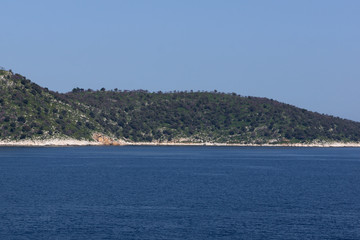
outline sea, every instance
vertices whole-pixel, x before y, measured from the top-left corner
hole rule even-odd
[[[0,239],[35,239],[146,239],[150,240],[169,239],[360,239],[360,148],[298,148],[264,147],[126,146],[114,147],[0,147]]]

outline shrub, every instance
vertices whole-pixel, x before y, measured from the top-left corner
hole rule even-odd
[[[24,122],[26,121],[24,116],[19,116],[21,117],[18,117],[17,121],[22,123],[26,123]]]

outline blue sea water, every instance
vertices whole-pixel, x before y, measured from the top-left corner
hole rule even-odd
[[[0,148],[0,239],[221,239],[360,239],[360,148],[255,148],[233,147],[68,147],[64,148]]]

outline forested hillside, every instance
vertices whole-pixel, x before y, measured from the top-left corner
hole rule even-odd
[[[33,138],[48,138],[62,136],[67,136],[78,139],[90,139],[92,131],[101,129],[96,129],[95,124],[85,115],[80,111],[67,104],[56,99],[54,93],[45,88],[43,88],[18,74],[12,74],[11,72],[0,70],[0,139],[15,140]]]
[[[63,135],[79,139],[89,139],[95,131],[117,139],[136,142],[205,142],[228,143],[272,143],[295,142],[329,141],[360,142],[360,123],[312,112],[266,98],[244,97],[239,95],[214,92],[184,92],[154,93],[141,90],[135,91],[103,90],[95,91],[76,88],[71,92],[65,94],[52,92],[33,83],[22,76],[5,71],[1,71],[0,78],[0,104],[1,108],[0,117],[1,139],[17,139]]]
[[[360,141],[360,123],[324,115],[312,112],[265,98],[245,97],[234,94],[230,94],[210,92],[193,92],[151,93],[144,91],[84,91],[76,89],[72,92],[60,96],[62,100],[76,107],[79,102],[92,107],[83,113],[89,114],[98,123],[119,138],[125,138],[134,141],[170,141],[180,139],[187,141],[200,141],[237,143],[242,142],[283,142],[290,141],[297,142],[312,141],[316,139],[336,141]]]

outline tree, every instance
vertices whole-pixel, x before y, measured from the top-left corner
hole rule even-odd
[[[19,116],[17,120],[19,122],[25,123],[25,121],[26,121],[24,116]]]

